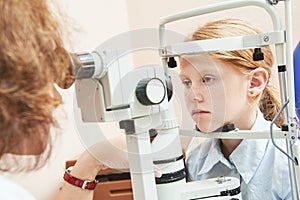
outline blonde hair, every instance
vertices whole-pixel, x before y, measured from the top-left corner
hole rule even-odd
[[[52,112],[62,101],[53,94],[53,89],[54,83],[64,82],[67,73],[69,69],[70,63],[68,52],[64,49],[59,25],[53,14],[49,9],[45,0],[0,0],[0,107],[0,159],[6,153],[14,152],[16,148],[26,152],[28,146],[24,145],[24,141],[30,141],[31,147],[35,147],[38,149],[49,149],[46,159],[49,157],[51,146],[51,137],[49,137],[49,128],[56,125]],[[38,158],[31,168],[36,168],[39,164],[41,158]],[[0,170],[7,170],[2,164]],[[23,168],[30,168],[27,165]]]
[[[258,34],[262,32],[248,23],[239,19],[222,19],[207,23],[194,32],[190,40],[203,40],[215,38],[231,37],[245,35]],[[225,52],[212,53],[211,56],[224,62],[229,63],[233,65],[243,73],[248,73],[255,69],[259,67],[264,68],[268,73],[270,78],[272,72],[272,68],[274,60],[273,55],[269,47],[262,47],[261,50],[264,54],[264,60],[260,61],[253,61],[253,55],[254,49],[241,50]],[[259,103],[259,107],[263,114],[265,119],[271,121],[278,112],[280,108],[280,97],[277,88],[272,85],[268,81],[268,83],[260,99]],[[276,125],[280,127],[283,122],[282,116],[276,121]]]

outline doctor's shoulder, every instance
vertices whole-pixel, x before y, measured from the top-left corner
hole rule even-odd
[[[35,199],[31,194],[21,187],[15,183],[7,179],[2,176],[0,176],[0,186],[1,184],[0,193],[0,199],[3,200],[35,200]]]

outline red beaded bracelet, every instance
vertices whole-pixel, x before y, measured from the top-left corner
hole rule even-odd
[[[69,167],[65,172],[63,177],[65,181],[75,186],[82,188],[83,190],[87,189],[88,190],[94,190],[98,182],[97,180],[92,180],[94,181],[88,180],[83,180],[75,177],[70,174],[71,171]]]

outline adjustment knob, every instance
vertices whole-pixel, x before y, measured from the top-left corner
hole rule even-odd
[[[141,104],[146,105],[154,105],[159,104],[164,100],[165,96],[166,93],[164,84],[163,83],[160,79],[156,78],[147,78],[140,81],[137,86],[136,89],[135,93],[138,100]]]

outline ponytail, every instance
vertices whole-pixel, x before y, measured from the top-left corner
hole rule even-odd
[[[277,88],[269,83],[268,83],[262,95],[259,103],[259,107],[264,116],[265,119],[269,121],[272,121],[277,113],[278,113],[281,107],[281,104],[279,100],[280,98],[279,92]],[[283,117],[281,113],[280,115],[276,121],[275,120],[275,124],[279,127],[281,127],[283,124]]]

